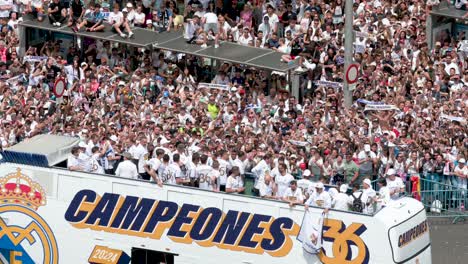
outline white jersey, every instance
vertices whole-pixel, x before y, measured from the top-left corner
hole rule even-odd
[[[319,194],[318,192],[314,192],[309,198],[306,203],[307,205],[311,205],[320,207],[329,208],[331,207],[331,197],[327,191],[323,191]]]
[[[339,210],[347,211],[349,210],[349,206],[352,202],[352,198],[345,193],[343,193],[339,192],[341,193],[336,194],[332,201],[333,208]]]
[[[389,179],[387,179],[387,186],[390,192],[390,193],[394,191],[405,187],[405,186],[401,178],[400,177],[396,177],[393,181]],[[399,198],[399,193],[394,193],[396,194],[391,195],[391,199],[395,200]]]
[[[231,168],[231,166],[229,162],[223,159],[218,159],[219,165],[220,163],[219,172],[220,172],[219,183],[221,185],[226,185],[228,175],[227,177],[227,175],[229,172]]]
[[[90,170],[89,172],[93,173],[104,174],[104,170],[102,166],[99,164],[98,159],[100,159],[99,154],[93,154],[90,159]]]
[[[161,180],[164,182],[162,183],[171,184],[176,184],[176,178],[180,178],[182,174],[180,167],[176,164],[173,163],[168,166],[167,167],[163,173]]]
[[[235,177],[231,176],[230,175],[227,179],[226,186],[226,190],[227,188],[234,189],[238,189],[244,186],[242,179],[240,176]]]
[[[212,167],[204,164],[200,165],[196,168],[196,178],[200,179],[199,180],[199,187],[200,189],[209,190],[213,190],[213,183],[210,177],[209,176],[212,170],[213,170]]]
[[[284,175],[277,174],[275,178],[275,181],[278,187],[277,188],[277,197],[283,197],[286,191],[288,190],[290,182],[295,179],[294,178],[290,173],[289,175],[288,173],[283,176]]]
[[[288,200],[289,201],[304,203],[304,198],[302,192],[303,191],[299,188],[295,188],[297,189],[293,191],[291,188],[287,188],[282,197]]]

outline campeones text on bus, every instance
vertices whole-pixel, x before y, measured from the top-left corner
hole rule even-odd
[[[189,244],[196,243],[201,246],[206,247],[216,246],[223,249],[259,254],[267,253],[274,257],[282,257],[287,255],[292,248],[293,244],[291,237],[298,234],[300,227],[290,218],[281,217],[276,219],[271,216],[230,210],[225,214],[221,209],[212,207],[206,208],[191,204],[184,204],[180,206],[173,202],[130,196],[123,196],[112,193],[106,193],[101,197],[91,190],[81,190],[75,195],[66,212],[65,219],[76,228],[84,229],[88,228],[94,230],[156,239],[160,239],[167,229],[166,236],[175,242]]]

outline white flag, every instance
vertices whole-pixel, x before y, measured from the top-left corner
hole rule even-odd
[[[314,215],[311,211],[306,211],[302,223],[301,229],[297,238],[302,244],[305,251],[311,254],[318,254],[321,250],[323,242],[322,241],[322,232],[323,228],[324,214],[322,214],[317,219],[317,214]]]

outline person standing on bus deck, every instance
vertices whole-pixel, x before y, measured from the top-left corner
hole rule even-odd
[[[120,163],[119,164],[115,172],[116,176],[129,179],[138,179],[139,176],[137,167],[132,161],[132,155],[128,152],[124,152],[122,156],[124,157],[124,161]]]
[[[67,161],[67,168],[72,171],[82,171],[85,169],[80,166],[80,164],[79,159],[78,159],[80,152],[80,148],[78,147],[73,147]]]
[[[233,166],[231,170],[231,173],[226,182],[226,192],[229,193],[236,193],[240,194],[244,193],[245,188],[241,177],[240,176],[240,172],[238,167],[237,166]]]
[[[312,194],[306,202],[305,205],[305,209],[308,210],[309,206],[316,206],[324,208],[324,213],[328,213],[328,211],[331,206],[331,197],[328,192],[324,190],[324,184],[321,182],[316,182],[315,187],[316,191]]]
[[[349,204],[351,203],[349,195],[347,195],[348,185],[344,184],[341,184],[339,188],[339,193],[335,195],[332,201],[332,205],[334,209],[345,211],[349,211]]]
[[[374,200],[376,196],[376,191],[372,188],[371,184],[371,180],[369,178],[365,178],[363,181],[363,192],[362,199],[363,203],[365,206],[363,212],[367,214],[373,214],[375,210],[374,209]]]
[[[399,177],[395,177],[397,176],[397,172],[393,169],[389,169],[387,172],[387,184],[390,194],[390,196],[392,200],[396,200],[400,197],[400,193],[404,193],[405,191],[405,186],[402,179]]]
[[[286,190],[281,198],[284,201],[289,202],[289,206],[292,207],[297,204],[302,204],[304,203],[304,199],[303,194],[301,189],[297,187],[297,182],[293,179],[289,184],[290,187]]]
[[[384,178],[379,178],[378,183],[379,188],[378,193],[378,194],[374,199],[377,205],[377,211],[386,206],[387,206],[391,199],[390,198],[390,191],[388,187],[387,186],[387,180]]]
[[[53,0],[53,2],[49,4],[48,12],[49,22],[54,26],[59,27],[66,21],[67,15],[66,6],[59,0]]]

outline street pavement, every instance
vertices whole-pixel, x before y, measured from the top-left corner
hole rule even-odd
[[[432,245],[432,254],[433,264],[464,264],[468,263],[468,218],[463,222],[452,224],[451,219],[442,219],[429,219],[431,241]]]

